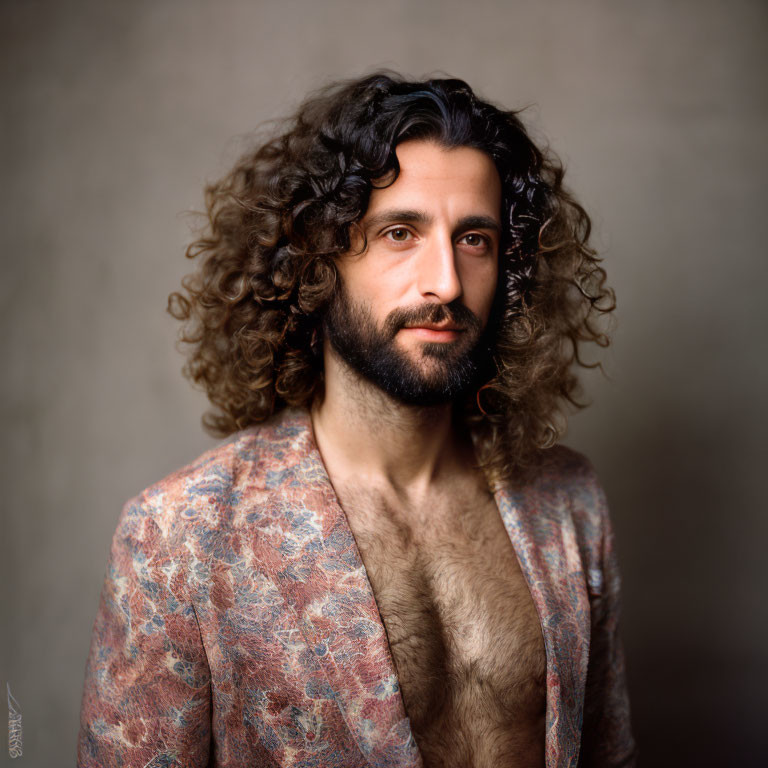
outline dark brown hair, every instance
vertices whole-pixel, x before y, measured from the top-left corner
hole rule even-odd
[[[400,142],[416,138],[431,139],[447,147],[470,146],[491,156],[501,177],[503,233],[497,294],[491,321],[493,371],[483,385],[460,405],[465,422],[480,431],[480,463],[498,480],[524,472],[563,431],[568,404],[581,408],[574,364],[584,365],[579,350],[583,342],[609,343],[596,319],[615,308],[613,292],[605,286],[605,273],[588,241],[591,227],[587,213],[563,187],[563,167],[553,153],[534,145],[518,116],[480,99],[465,82],[453,78],[410,82],[391,72],[379,72],[357,80],[333,84],[314,94],[268,138],[243,156],[226,176],[206,187],[206,227],[187,250],[187,257],[200,259],[196,270],[183,281],[184,292],[169,296],[169,312],[185,324],[180,339],[190,347],[184,374],[206,390],[214,409],[203,418],[208,431],[221,437],[260,421],[286,406],[308,406],[323,386],[322,357],[316,344],[324,312],[338,284],[334,258],[350,249],[350,227],[365,214],[372,188],[382,177],[394,181],[399,170],[395,149]]]

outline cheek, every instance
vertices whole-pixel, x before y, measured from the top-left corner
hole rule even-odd
[[[389,310],[398,305],[397,300],[393,300],[388,290],[386,281],[382,279],[382,275],[370,269],[360,261],[349,261],[338,267],[339,274],[344,287],[344,295],[346,300],[352,304],[359,310],[365,311],[377,327],[381,328]]]
[[[374,316],[380,320],[392,309],[402,304],[406,298],[412,282],[412,269],[405,263],[397,264],[393,263],[384,268],[372,258],[363,258],[357,261],[347,263],[340,272],[349,296],[359,303],[363,303],[369,306]]]
[[[467,306],[477,315],[485,325],[490,315],[496,291],[498,276],[498,268],[493,264],[484,269],[472,271],[465,282],[465,293]]]
[[[337,263],[337,269],[342,283],[343,283],[347,299],[357,304],[371,304],[371,292],[372,282],[369,276],[363,268],[359,261],[348,259]]]

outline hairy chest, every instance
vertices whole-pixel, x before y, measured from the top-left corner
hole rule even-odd
[[[504,525],[491,496],[445,502],[430,525],[430,515],[420,516],[426,522],[413,526],[402,513],[376,498],[350,492],[339,494],[369,577],[386,631],[406,710],[427,766],[543,765],[546,666],[543,641],[537,613]]]

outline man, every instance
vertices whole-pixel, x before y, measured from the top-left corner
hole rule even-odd
[[[554,443],[562,403],[574,400],[579,343],[608,343],[594,325],[595,316],[612,309],[611,293],[588,241],[590,219],[562,187],[562,169],[531,142],[517,116],[481,101],[462,80],[409,81],[379,72],[354,82],[336,84],[307,100],[280,132],[240,160],[228,176],[207,188],[208,226],[187,253],[202,262],[169,304],[191,348],[186,373],[206,389],[215,408],[206,421],[211,430],[233,438],[127,503],[118,523],[86,672],[78,755],[80,765],[283,766],[624,766],[635,759],[617,628],[619,584],[605,499],[586,459]]]

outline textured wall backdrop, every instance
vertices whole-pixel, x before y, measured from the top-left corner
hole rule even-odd
[[[213,444],[198,425],[204,402],[180,376],[174,322],[164,314],[165,298],[188,268],[182,255],[189,234],[186,210],[201,207],[203,182],[224,170],[258,122],[287,113],[310,88],[386,65],[416,77],[439,70],[464,78],[487,97],[510,107],[528,106],[526,121],[564,158],[568,181],[595,219],[596,239],[620,302],[615,345],[606,358],[610,380],[590,375],[585,382],[595,405],[574,420],[566,441],[591,456],[602,477],[613,510],[625,585],[624,627],[636,729],[647,766],[752,764],[768,745],[765,724],[768,633],[765,611],[766,344],[766,237],[768,6],[759,0],[637,3],[491,0],[214,2],[143,0],[122,3],[0,1],[0,82],[2,86],[2,274],[0,298],[2,317],[2,672],[24,715],[24,765],[73,763],[84,666],[112,533],[123,501]]]

